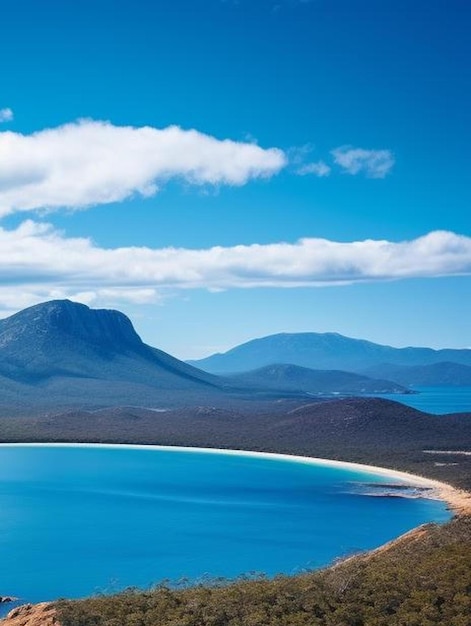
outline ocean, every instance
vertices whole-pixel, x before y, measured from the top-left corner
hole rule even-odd
[[[128,586],[147,587],[164,579],[199,581],[216,577],[233,577],[252,572],[294,574],[326,565],[338,558],[375,547],[429,520],[443,522],[451,517],[443,502],[419,498],[398,497],[394,488],[381,495],[382,484],[401,481],[363,471],[255,456],[120,446],[54,446],[0,445],[0,595],[17,595],[22,603],[119,591]],[[380,492],[370,486],[376,483]]]

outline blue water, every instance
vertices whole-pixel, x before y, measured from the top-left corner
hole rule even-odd
[[[187,577],[195,581],[206,575],[232,577],[252,571],[291,574],[328,564],[337,557],[377,546],[420,524],[431,520],[443,522],[451,517],[443,504],[434,500],[363,496],[354,482],[384,482],[386,478],[368,473],[289,461],[196,452],[120,447],[12,446],[0,445],[0,594],[18,595],[23,602],[83,596],[99,592],[112,592],[129,585],[146,586],[166,578],[174,580]]]
[[[382,397],[397,401],[422,411],[434,414],[442,414],[462,412],[471,412],[471,387],[413,387],[411,388],[419,393],[413,394],[385,394],[380,396]]]

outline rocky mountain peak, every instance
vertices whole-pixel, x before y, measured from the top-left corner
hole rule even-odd
[[[5,348],[15,342],[30,340],[36,342],[45,340],[49,337],[66,336],[99,346],[117,349],[121,347],[137,347],[143,345],[141,340],[128,317],[122,313],[114,310],[98,309],[91,309],[86,305],[66,300],[54,300],[30,307],[0,322],[0,348]]]

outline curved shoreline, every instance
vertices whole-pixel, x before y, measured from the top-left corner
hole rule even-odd
[[[420,497],[444,501],[455,515],[464,515],[471,514],[471,493],[460,490],[447,483],[402,471],[390,469],[383,467],[338,460],[270,452],[261,452],[232,449],[179,446],[134,444],[80,443],[0,443],[0,449],[4,447],[35,447],[92,448],[117,449],[121,448],[152,451],[152,450],[237,456],[283,461],[358,471],[401,481],[411,486],[429,488],[430,492]]]

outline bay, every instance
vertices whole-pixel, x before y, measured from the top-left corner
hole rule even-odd
[[[451,516],[442,502],[422,498],[372,497],[364,492],[364,483],[402,482],[363,471],[256,456],[124,446],[0,445],[0,595],[11,594],[30,602],[116,591],[131,585],[146,587],[164,579],[200,581],[206,577],[234,577],[251,572],[294,574],[331,563],[335,558],[375,547],[426,521],[444,522]]]
[[[471,387],[445,387],[441,386],[431,387],[423,387],[418,386],[410,388],[418,393],[410,394],[382,394],[380,397],[397,401],[422,411],[434,414],[442,414],[464,412],[471,412]]]

